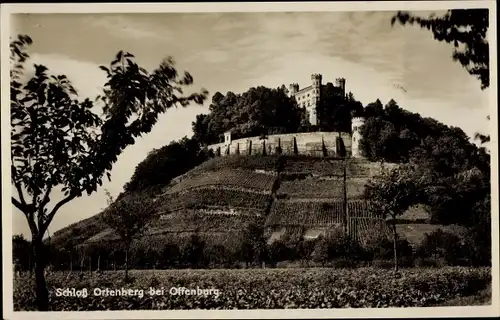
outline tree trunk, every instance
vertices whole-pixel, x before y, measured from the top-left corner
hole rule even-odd
[[[72,273],[73,269],[72,261],[72,257],[70,255],[70,273]]]
[[[43,252],[43,244],[41,239],[33,238],[33,250],[35,266],[35,271],[36,293],[36,304],[39,311],[48,311],[48,303],[49,305],[48,296],[48,290],[46,284],[45,276],[44,271],[45,268]]]
[[[128,245],[125,249],[125,280],[129,279],[128,278],[128,252],[129,250]]]
[[[100,254],[98,257],[97,265],[97,269],[99,272],[100,268]]]
[[[398,271],[398,264],[397,245],[397,233],[396,228],[395,219],[393,219],[392,227],[393,231],[393,242],[394,260],[394,270],[397,271]]]

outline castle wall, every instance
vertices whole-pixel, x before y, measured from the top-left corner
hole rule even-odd
[[[217,149],[220,148],[220,156],[239,154],[244,155],[262,155],[265,147],[265,154],[270,155],[278,153],[278,147],[281,147],[281,154],[294,154],[296,144],[297,154],[302,155],[323,156],[325,150],[327,156],[336,156],[337,146],[337,140],[339,136],[342,140],[347,154],[351,155],[351,137],[350,133],[342,132],[312,132],[308,133],[298,133],[270,135],[265,139],[261,139],[257,136],[253,137],[234,140],[227,144],[223,143],[214,144],[207,147],[217,154]]]

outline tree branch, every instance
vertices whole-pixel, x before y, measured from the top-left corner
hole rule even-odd
[[[26,211],[26,205],[22,203],[18,200],[13,197],[11,198],[12,200],[12,204],[26,215],[25,209]]]
[[[32,233],[32,236],[36,234],[38,234],[38,229],[32,218],[33,217],[31,213],[29,212],[28,211],[28,207],[25,203],[24,205],[16,199],[12,197],[11,197],[13,205],[21,211],[25,215],[28,222],[28,224]]]
[[[51,189],[53,189],[49,187],[46,192],[40,204],[40,208],[44,208],[50,200],[49,196],[51,192]]]
[[[43,235],[50,224],[53,218],[57,212],[61,207],[75,198],[76,198],[76,194],[70,194],[70,195],[63,199],[58,203],[56,205],[48,215],[46,220],[40,227],[40,231]]]
[[[27,204],[24,197],[21,186],[20,185],[18,182],[14,182],[14,186],[15,186],[17,191],[18,191],[19,198],[22,205],[27,206]]]

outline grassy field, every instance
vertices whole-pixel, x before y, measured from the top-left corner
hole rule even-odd
[[[421,268],[403,269],[397,273],[390,270],[370,268],[348,269],[317,268],[210,270],[131,270],[132,282],[123,281],[123,271],[86,274],[81,278],[78,273],[57,272],[47,275],[51,310],[56,311],[83,310],[97,310],[222,309],[265,309],[300,308],[421,307],[443,305],[461,305],[465,303],[478,304],[478,296],[482,296],[481,304],[488,303],[488,296],[483,296],[491,282],[491,268],[475,268],[448,267],[444,268]],[[25,274],[14,280],[14,310],[34,310],[34,280]],[[131,290],[114,296],[106,288],[115,293],[117,288]]]

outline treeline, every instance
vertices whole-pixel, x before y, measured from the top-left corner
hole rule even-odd
[[[484,243],[484,250],[489,252],[491,240],[491,212],[490,155],[484,147],[479,147],[471,142],[468,137],[460,128],[447,126],[431,118],[424,118],[419,115],[400,108],[393,99],[385,107],[378,99],[364,108],[363,114],[366,118],[365,125],[361,127],[362,138],[360,145],[363,153],[370,161],[380,161],[415,164],[420,174],[417,185],[421,188],[422,202],[428,205],[433,223],[442,224],[456,224],[464,226],[475,232],[476,236],[475,243]]]
[[[376,235],[361,244],[338,230],[332,230],[317,238],[309,240],[301,237],[286,237],[269,243],[265,241],[263,230],[259,225],[250,225],[244,233],[243,241],[232,247],[206,242],[199,234],[195,233],[183,243],[170,242],[162,245],[149,246],[135,244],[131,247],[128,256],[128,269],[209,268],[234,268],[295,266],[324,266],[347,267],[373,266],[391,268],[393,264],[393,242],[385,236]],[[491,266],[491,253],[486,251],[472,239],[473,233],[467,233],[463,239],[453,233],[445,232],[439,229],[426,235],[424,241],[416,246],[412,246],[406,239],[398,238],[398,263],[401,267],[424,266]],[[105,242],[63,249],[45,245],[45,263],[52,266],[53,270],[70,270],[75,271],[98,270],[117,270],[124,269],[125,261],[125,252],[121,243]],[[15,236],[13,240],[14,262],[17,270],[26,271],[32,268],[32,256],[29,242],[20,236]]]
[[[284,86],[274,89],[261,86],[253,88],[239,95],[229,91],[225,96],[219,92],[214,94],[209,109],[209,114],[202,114],[198,115],[192,126],[194,134],[193,138],[203,144],[212,144],[222,142],[226,131],[231,130],[233,139],[264,135],[316,131],[320,130],[327,131],[339,131],[350,132],[351,113],[362,111],[362,104],[356,100],[351,92],[346,96],[339,94],[339,90],[331,83],[327,83],[322,89],[322,99],[318,109],[318,115],[322,120],[319,125],[310,125],[304,107],[297,104],[294,98],[288,97],[287,90]]]
[[[124,185],[124,192],[140,191],[149,189],[152,191],[162,186],[168,185],[172,179],[185,173],[191,169],[209,159],[213,154],[202,148],[200,144],[196,139],[184,137],[178,141],[174,141],[169,144],[158,149],[152,150],[145,159],[136,166],[134,173],[129,182]]]

